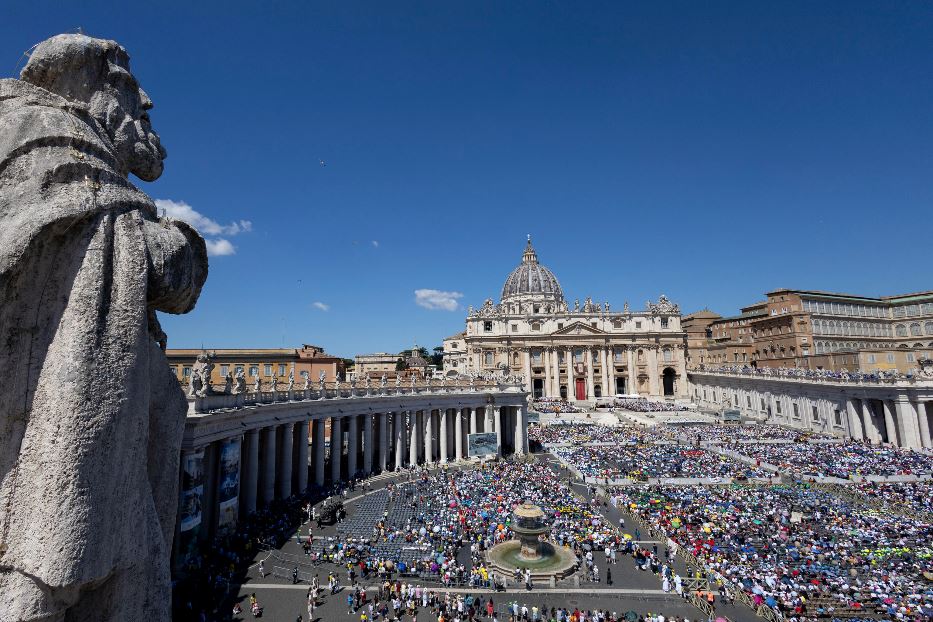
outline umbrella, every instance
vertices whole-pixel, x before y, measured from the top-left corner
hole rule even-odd
[[[638,620],[639,616],[637,612],[631,610],[626,612],[624,616],[625,620],[629,621],[630,622],[635,622]]]

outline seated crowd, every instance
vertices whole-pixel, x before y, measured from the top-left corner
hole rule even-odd
[[[587,423],[559,423],[547,425],[532,425],[528,427],[529,440],[538,442],[543,445],[552,444],[573,444],[578,445],[596,443],[630,444],[671,438],[666,428],[649,428],[626,424],[610,425]]]
[[[555,397],[538,397],[533,400],[531,406],[532,410],[542,413],[552,413],[556,414],[565,413],[582,413],[586,410],[573,404],[564,399]]]
[[[822,435],[773,424],[735,425],[710,424],[708,425],[692,425],[683,427],[680,434],[684,440],[693,441],[698,438],[702,441],[723,442],[743,440],[799,440],[820,438],[821,439],[832,438]]]
[[[613,399],[613,409],[620,409],[629,411],[646,413],[655,412],[673,412],[688,411],[686,407],[678,405],[673,402],[667,402],[657,401],[640,398],[617,398]]]
[[[803,621],[845,612],[848,617],[863,612],[867,615],[912,620],[933,616],[933,589],[930,582],[933,534],[933,524],[864,508],[827,493],[802,486],[766,487],[715,486],[647,487],[631,486],[612,490],[614,504],[630,507],[631,511],[694,556],[705,571],[744,591],[755,605],[766,604],[792,618]]]
[[[848,371],[844,369],[839,371],[793,367],[758,367],[731,365],[724,365],[716,367],[705,367],[701,365],[699,370],[733,374],[795,378],[806,380],[848,382],[878,382],[911,377],[894,370],[880,370],[873,372]]]
[[[871,446],[856,442],[847,442],[843,444],[809,444],[799,443],[779,444],[757,443],[730,443],[723,447],[773,465],[784,471],[799,477],[832,477],[846,479],[856,476],[871,476],[920,475],[933,473],[933,455],[903,449]]]

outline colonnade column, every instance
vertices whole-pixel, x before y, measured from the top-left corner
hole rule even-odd
[[[448,418],[450,414],[447,409],[440,409],[439,414],[440,419],[439,426],[440,462],[445,465],[448,461]]]
[[[433,411],[429,409],[423,412],[424,453],[424,463],[427,464],[433,462]]]
[[[856,440],[864,440],[864,431],[857,411],[853,399],[848,399],[846,402],[846,408],[848,415],[850,436]]]
[[[305,492],[308,486],[308,439],[309,421],[302,421],[297,424],[297,437],[295,441],[297,444],[297,491],[300,495]]]
[[[528,392],[533,394],[533,384],[531,362],[531,348],[524,348],[523,353],[523,371]]]
[[[292,473],[293,425],[289,423],[277,427],[277,432],[278,436],[277,443],[278,452],[277,467],[277,489],[278,497],[282,499],[286,499],[291,496]]]
[[[915,411],[911,402],[904,400],[896,400],[895,406],[902,433],[901,437],[902,441],[901,446],[911,448],[921,448],[920,438],[917,420],[917,412]]]
[[[861,406],[863,423],[867,437],[871,442],[880,444],[881,439],[879,430],[872,416],[872,413],[867,399],[861,399]]]
[[[273,425],[263,429],[262,436],[263,443],[262,468],[261,501],[264,505],[269,503],[274,499],[275,495],[276,445],[276,429]]]
[[[404,410],[393,413],[393,423],[395,435],[395,470],[399,470],[403,467],[404,455],[403,453],[405,444],[404,426],[405,414]]]
[[[244,439],[246,447],[243,453],[244,460],[243,471],[243,483],[241,487],[242,505],[241,511],[244,517],[256,510],[259,463],[259,429],[251,429],[245,435]]]
[[[477,431],[477,412],[475,407],[471,407],[469,410],[469,433],[474,435]]]
[[[917,401],[914,404],[918,416],[920,437],[921,445],[926,448],[933,447],[933,439],[931,439],[931,432],[927,413],[926,404],[924,401]]]
[[[340,482],[341,477],[342,447],[342,422],[340,417],[331,417],[331,436],[330,440],[331,458],[331,479],[332,483]]]
[[[369,475],[372,471],[374,451],[373,442],[373,414],[363,414],[363,421],[364,425],[363,434],[364,453],[363,464],[363,470],[365,474]]]
[[[325,445],[324,441],[326,432],[326,421],[323,417],[314,421],[313,447],[315,463],[315,484],[319,487],[323,487],[325,480]]]
[[[496,405],[492,410],[494,420],[493,425],[496,436],[497,448],[497,456],[502,458],[502,428],[501,423],[500,408]]]
[[[410,436],[409,439],[409,465],[414,466],[418,464],[418,445],[417,441],[418,425],[418,415],[417,411],[409,411]]]
[[[388,448],[388,440],[387,436],[388,428],[387,421],[388,417],[388,413],[379,413],[376,415],[379,427],[379,445],[377,461],[378,470],[383,471],[387,470]]]
[[[518,407],[513,409],[515,418],[514,437],[514,453],[517,455],[522,455],[526,453],[525,444],[526,428],[524,424],[524,407]]]
[[[359,432],[359,424],[358,415],[353,415],[349,417],[347,449],[348,463],[348,471],[347,475],[348,479],[352,479],[356,477],[358,468]]]
[[[883,409],[886,429],[887,429],[888,442],[892,444],[892,445],[901,446],[904,437],[902,432],[898,433],[893,412],[889,400],[882,400]]]
[[[455,433],[455,438],[456,450],[455,454],[458,461],[462,460],[464,456],[463,449],[463,409],[458,408],[455,412],[455,420],[456,424]]]

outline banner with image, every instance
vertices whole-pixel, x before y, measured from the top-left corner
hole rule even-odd
[[[218,527],[221,532],[232,530],[236,525],[238,518],[238,502],[240,482],[240,462],[241,442],[239,438],[225,440],[220,446],[219,481]]]
[[[176,562],[178,566],[183,566],[196,554],[198,546],[198,540],[202,519],[202,508],[204,473],[204,449],[200,449],[189,452],[184,452],[181,459],[182,477],[179,505],[179,547]]]
[[[497,435],[494,432],[490,433],[478,433],[468,434],[468,456],[473,457],[486,456],[491,455],[495,456],[497,453]]]

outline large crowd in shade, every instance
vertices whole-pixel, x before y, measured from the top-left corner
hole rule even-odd
[[[624,398],[616,397],[613,401],[613,410],[618,409],[636,412],[646,413],[661,412],[676,412],[685,411],[689,409],[673,402],[660,401],[650,400],[642,398]]]
[[[744,463],[706,449],[683,445],[646,443],[633,445],[593,446],[565,446],[552,448],[552,453],[585,476],[600,479],[626,478],[640,480],[652,478],[768,478],[771,474],[757,466]]]
[[[933,617],[933,575],[931,571],[933,526],[926,520],[876,510],[803,485],[790,486],[688,486],[682,487],[634,486],[612,489],[613,503],[628,507],[633,513],[695,557],[706,572],[743,591],[754,605],[766,605],[795,620],[827,619],[836,616],[919,620]]]
[[[667,429],[658,427],[650,428],[628,424],[608,425],[593,423],[565,423],[560,422],[544,426],[534,425],[528,427],[529,440],[536,441],[544,445],[558,443],[584,444],[597,443],[630,444],[672,438]]]
[[[774,465],[781,470],[799,477],[830,477],[846,479],[861,476],[930,475],[933,471],[933,455],[910,450],[892,447],[879,447],[851,441],[841,444],[784,443],[780,444],[758,443],[733,443],[722,446],[727,449],[741,453],[762,462]]]
[[[539,397],[532,400],[531,408],[537,412],[542,413],[560,414],[565,413],[580,413],[585,412],[585,409],[575,405],[562,398],[552,397]]]
[[[849,382],[869,382],[874,383],[902,378],[910,378],[911,374],[902,374],[895,370],[881,370],[873,372],[848,371],[844,369],[837,371],[833,370],[811,369],[792,367],[760,367],[729,365],[724,365],[713,367],[705,367],[700,364],[700,371],[720,372],[724,373],[770,377],[793,378],[807,380]]]
[[[742,440],[784,440],[799,441],[815,439],[829,439],[830,437],[811,432],[795,429],[773,424],[738,425],[720,424],[712,424],[708,425],[698,425],[684,426],[679,434],[683,439],[693,441],[697,439],[702,441],[719,442]]]
[[[897,482],[863,482],[853,486],[853,490],[874,505],[876,505],[884,511],[902,512],[924,518],[929,521],[933,521],[933,481],[925,481]]]

